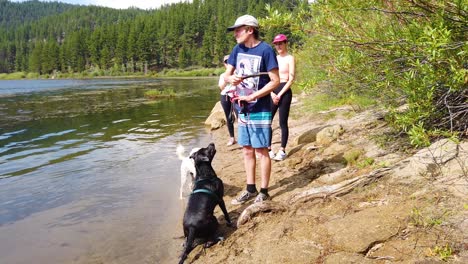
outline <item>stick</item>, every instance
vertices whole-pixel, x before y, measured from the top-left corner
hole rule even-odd
[[[253,77],[257,77],[263,75],[268,75],[268,72],[259,72],[259,73],[243,76],[241,76],[241,78],[242,80]]]

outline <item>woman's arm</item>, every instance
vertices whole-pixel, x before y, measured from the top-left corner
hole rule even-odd
[[[227,82],[224,79],[225,72],[224,74],[223,72],[220,76],[218,84],[218,88],[219,87],[221,91],[225,89],[224,88],[227,86]]]
[[[277,96],[280,97],[286,92],[288,91],[293,83],[295,78],[295,60],[294,56],[290,55],[288,58],[287,62],[289,67],[288,66],[289,72],[288,80],[287,82],[280,92],[279,92]]]

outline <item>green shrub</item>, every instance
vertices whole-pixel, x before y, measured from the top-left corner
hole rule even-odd
[[[202,68],[190,67],[192,68],[182,69],[165,69],[160,72],[159,72],[158,76],[167,77],[200,77],[215,76],[219,76],[223,71],[224,73],[224,68]]]
[[[11,80],[22,79],[26,78],[26,73],[22,72],[17,72],[13,73],[8,73],[10,74],[4,73],[0,73],[0,79],[3,80]]]
[[[369,98],[369,103],[374,102],[393,110],[406,103],[408,111],[391,111],[388,120],[395,128],[407,134],[413,145],[418,147],[427,145],[434,139],[444,134],[451,137],[462,136],[468,127],[466,120],[468,108],[466,101],[468,94],[468,70],[466,66],[468,45],[466,41],[466,4],[459,0],[406,1],[402,0],[390,1],[364,0],[351,0],[347,1],[333,0],[319,1],[312,4],[310,10],[310,27],[304,29],[310,36],[303,49],[296,54],[298,67],[298,82],[296,86],[310,94],[325,93],[330,97],[339,98],[333,101],[344,104],[354,104],[355,98]]]
[[[169,88],[168,89],[160,90],[154,90],[156,89],[149,90],[144,93],[144,96],[149,99],[155,99],[165,97],[173,97],[177,95],[173,89]]]

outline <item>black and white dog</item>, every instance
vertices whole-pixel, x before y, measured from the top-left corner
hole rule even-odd
[[[205,242],[216,243],[216,231],[219,224],[214,214],[215,207],[219,204],[228,225],[232,224],[223,199],[224,191],[224,186],[222,180],[218,178],[211,164],[216,152],[215,145],[212,143],[206,147],[194,152],[190,157],[194,160],[196,172],[196,176],[193,191],[189,198],[183,220],[183,225],[185,240],[184,250],[181,256],[179,264],[183,263],[193,249],[195,239],[203,239]]]

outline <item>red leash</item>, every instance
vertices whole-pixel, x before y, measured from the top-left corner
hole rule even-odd
[[[231,99],[231,103],[233,104],[237,102],[238,105],[241,110],[239,112],[238,118],[242,123],[247,124],[249,117],[248,103],[244,101],[238,100],[239,96],[236,90],[233,92],[233,96]],[[268,72],[260,72],[258,73],[249,75],[241,76],[242,80],[249,78],[256,77],[263,75],[268,75]],[[243,115],[247,116],[247,120],[242,120],[242,117],[241,119],[240,114],[245,114]]]
[[[238,116],[238,118],[242,123],[247,124],[249,117],[248,108],[248,103],[247,103],[244,101],[238,99],[239,97],[237,93],[234,93],[233,97],[231,99],[231,103],[234,104],[238,103],[240,110]],[[247,120],[242,120],[240,114],[243,114],[247,116],[248,118]]]

